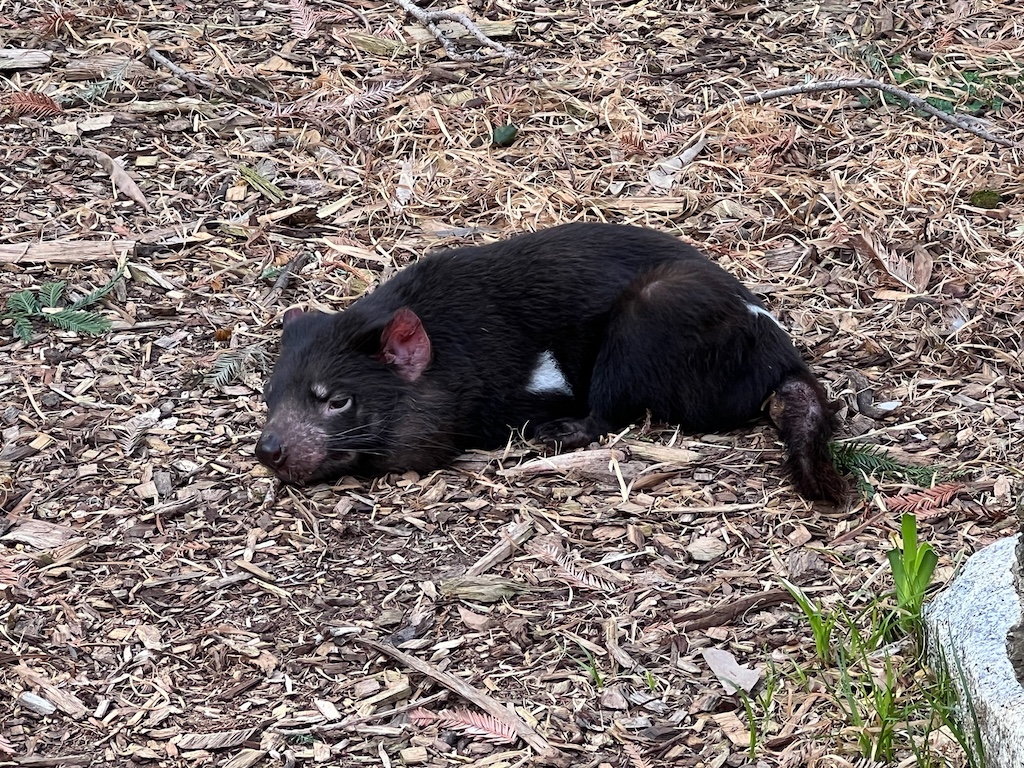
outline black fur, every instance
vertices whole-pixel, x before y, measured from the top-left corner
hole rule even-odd
[[[422,258],[338,315],[290,311],[286,316],[281,354],[265,392],[271,414],[257,447],[257,456],[285,480],[297,482],[407,470],[427,471],[442,466],[468,447],[491,448],[505,444],[512,427],[564,448],[584,445],[651,412],[657,421],[677,423],[686,431],[716,431],[738,427],[757,417],[766,398],[778,391],[772,413],[791,452],[791,467],[800,491],[811,498],[839,499],[844,486],[828,457],[827,444],[835,423],[824,393],[782,329],[768,315],[751,311],[761,303],[731,275],[676,238],[652,230],[604,224],[571,224],[481,247],[445,251]],[[526,391],[543,352],[551,351],[573,393]]]

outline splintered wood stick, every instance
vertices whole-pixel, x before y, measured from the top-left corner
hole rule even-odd
[[[72,264],[108,261],[120,262],[124,257],[133,255],[137,244],[135,240],[90,241],[70,240],[59,240],[55,241],[0,245],[0,264],[30,264],[51,263]]]
[[[391,645],[364,637],[354,636],[352,640],[377,651],[398,661],[407,667],[428,677],[471,703],[481,710],[509,726],[528,745],[541,755],[552,756],[555,752],[554,748],[517,715],[496,701],[456,676],[438,669],[434,666],[416,657],[399,650]]]

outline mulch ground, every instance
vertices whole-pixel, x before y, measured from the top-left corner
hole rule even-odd
[[[1024,140],[1024,53],[1017,2],[754,4],[475,1],[465,10],[516,59],[454,35],[459,62],[396,5],[380,1],[305,3],[69,2],[0,5],[0,46],[34,52],[30,68],[5,70],[0,105],[0,290],[3,296],[64,280],[71,300],[108,283],[127,253],[125,276],[96,307],[113,329],[95,337],[36,323],[28,344],[5,322],[0,333],[0,765],[334,765],[519,766],[550,759],[570,766],[855,766],[864,731],[842,714],[805,622],[779,583],[786,577],[826,604],[858,610],[892,589],[885,556],[900,525],[892,498],[925,489],[883,478],[839,508],[809,504],[792,492],[776,432],[766,423],[725,435],[687,435],[650,423],[540,468],[536,447],[511,440],[507,451],[469,454],[447,471],[296,489],[278,485],[252,455],[264,413],[259,392],[279,337],[279,313],[291,304],[339,309],[424,252],[582,219],[656,226],[696,244],[766,299],[841,406],[842,436],[878,444],[905,461],[963,473],[939,504],[916,500],[922,534],[940,554],[940,584],[964,556],[1012,531],[1022,461],[1021,328],[1024,323],[1024,181],[1018,149],[1001,146],[861,89],[800,94],[745,107],[734,99],[811,79],[874,78],[946,100],[1007,141]],[[712,670],[732,660],[755,677],[753,715]],[[960,750],[940,728],[916,745],[938,765],[961,765]],[[915,765],[909,726],[895,760]],[[512,124],[516,135],[499,147],[493,131]]]

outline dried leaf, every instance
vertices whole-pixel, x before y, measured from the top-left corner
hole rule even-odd
[[[458,609],[461,620],[469,629],[476,631],[482,631],[492,626],[493,620],[488,616],[479,614],[465,607],[460,605]]]
[[[29,519],[23,519],[1,537],[0,541],[19,542],[38,550],[50,550],[65,544],[73,538],[75,534],[74,530],[68,526],[60,525],[41,520]]]
[[[145,197],[136,183],[118,162],[105,153],[85,147],[73,147],[69,150],[74,154],[94,160],[108,173],[116,187],[129,198],[140,205],[143,209],[148,211],[149,207]]]
[[[924,287],[918,288],[915,282],[915,264],[888,249],[885,245],[863,231],[849,237],[848,243],[861,258],[874,263],[882,268],[888,276],[896,282],[917,293],[922,292]],[[930,276],[931,268],[930,262],[926,265],[922,257],[919,278],[923,278],[925,287]]]
[[[392,202],[392,210],[396,213],[400,213],[413,198],[413,190],[415,181],[413,176],[412,163],[410,159],[406,158],[402,164],[399,179],[396,185]]]
[[[605,687],[601,692],[599,700],[601,705],[604,709],[623,711],[629,708],[629,702],[622,693],[618,686]]]
[[[150,650],[161,651],[164,649],[164,644],[161,639],[161,634],[158,627],[151,625],[139,625],[136,629],[136,634],[138,638],[146,648]]]
[[[710,668],[718,678],[726,692],[731,695],[738,690],[743,690],[749,693],[760,678],[760,673],[747,667],[739,665],[732,653],[715,648],[708,648],[702,651],[703,658]]]
[[[518,582],[494,576],[483,575],[474,577],[460,577],[441,581],[440,588],[441,593],[446,596],[471,601],[487,603],[497,602],[527,591],[528,587]]]
[[[727,545],[720,537],[704,536],[696,539],[687,546],[686,550],[695,561],[700,562],[709,562],[722,556],[727,550]]]
[[[130,263],[126,266],[133,280],[145,283],[159,287],[165,290],[173,290],[177,287],[157,270],[147,265],[138,263]]]
[[[750,745],[750,731],[745,727],[744,723],[735,712],[720,712],[712,715],[712,719],[720,726],[731,743],[737,747],[746,748]]]
[[[920,293],[925,292],[930,281],[933,269],[933,259],[931,255],[925,247],[919,244],[915,244],[912,274],[912,281],[916,289]]]

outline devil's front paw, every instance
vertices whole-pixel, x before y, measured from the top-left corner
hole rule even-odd
[[[534,432],[534,439],[558,450],[568,450],[586,446],[598,439],[600,435],[593,430],[590,419],[563,418],[539,425]]]

